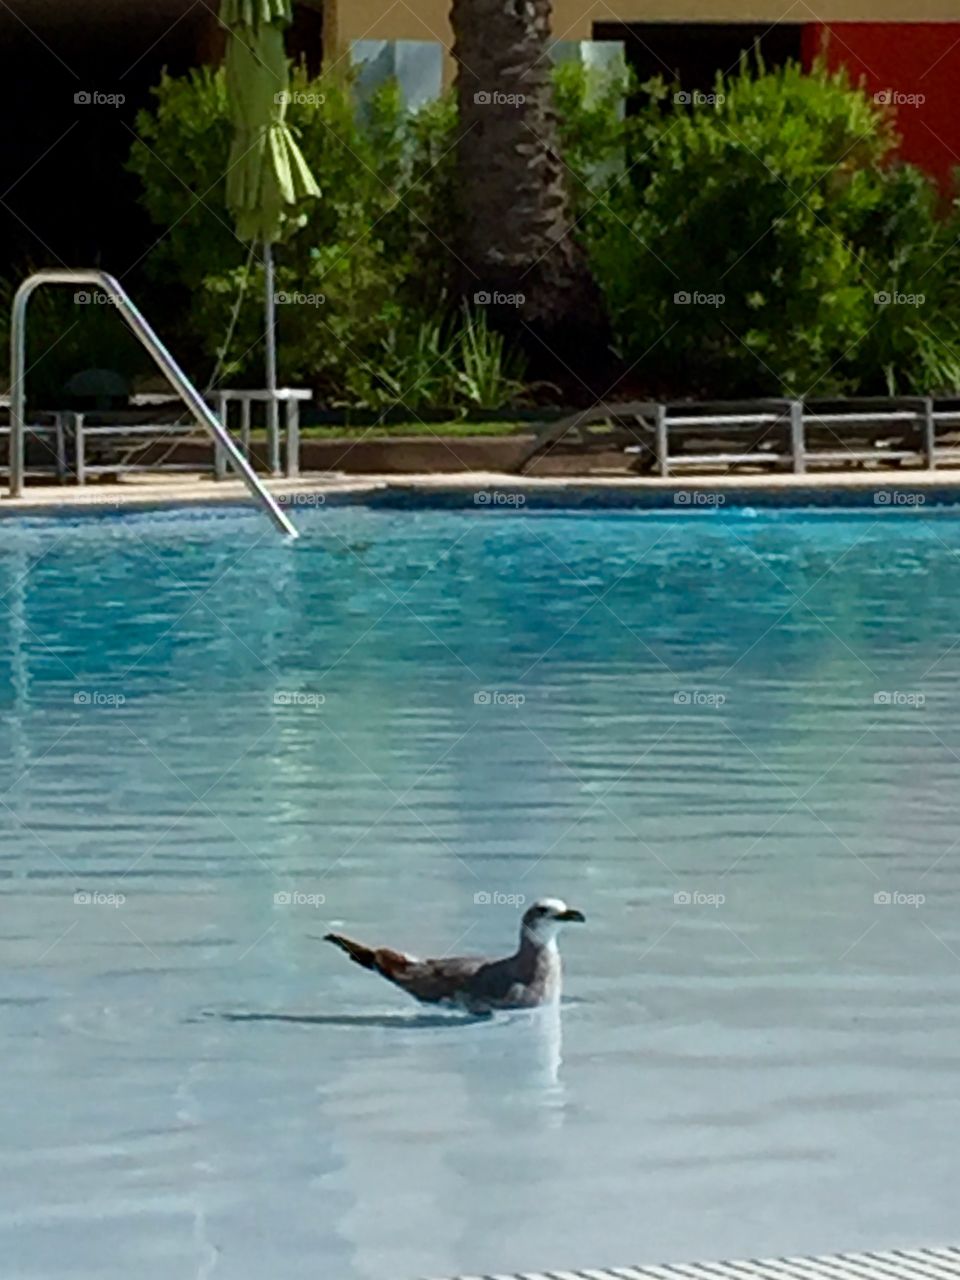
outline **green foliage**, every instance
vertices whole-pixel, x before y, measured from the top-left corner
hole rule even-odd
[[[463,412],[474,408],[499,409],[523,397],[524,360],[517,351],[507,351],[503,337],[490,328],[484,313],[472,313],[467,308],[455,322],[422,321],[415,329],[400,323],[388,333],[372,359],[355,367],[350,385],[351,404],[387,409],[399,403],[413,410],[442,406],[459,408]]]
[[[945,217],[940,215],[938,194],[930,181],[914,167],[900,167],[883,176],[881,188],[863,224],[855,229],[856,241],[861,245],[866,287],[874,286],[874,299],[885,294],[891,301],[874,306],[871,327],[849,360],[849,375],[866,394],[905,394],[913,392],[951,393],[960,387],[960,211],[955,204]]]
[[[415,328],[398,322],[386,334],[371,360],[366,360],[353,370],[349,386],[353,402],[367,407],[384,408],[401,403],[414,411],[434,405],[452,403],[446,394],[449,387],[449,356],[441,321],[422,320]]]
[[[624,120],[624,101],[638,92],[634,76],[627,68],[619,72],[588,68],[577,62],[564,62],[554,70],[553,82],[559,132],[564,159],[571,175],[571,194],[580,216],[588,214],[599,198],[618,184],[626,169],[625,162],[630,131]]]
[[[561,137],[581,237],[604,295],[622,361],[655,393],[728,395],[954,391],[960,384],[960,208],[943,213],[934,184],[915,169],[891,161],[896,140],[888,114],[842,75],[790,66],[770,72],[744,65],[715,84],[716,103],[677,101],[675,88],[657,80],[643,86],[566,63],[554,75]],[[277,308],[282,380],[314,386],[323,401],[382,408],[504,404],[522,395],[523,368],[483,315],[457,310],[456,111],[450,96],[413,114],[405,110],[396,87],[386,87],[358,113],[350,79],[295,71],[287,117],[324,192],[276,246],[277,289],[296,300]],[[263,277],[259,247],[248,272],[248,248],[234,237],[222,174],[231,133],[222,74],[206,69],[158,85],[155,111],[140,113],[130,165],[142,181],[144,205],[156,226],[158,241],[144,261],[169,312],[157,326],[177,329],[177,348],[195,352],[193,373],[204,383],[220,357],[228,381],[259,381],[262,375]],[[240,292],[244,296],[228,351],[220,351]],[[881,294],[915,300],[877,304]],[[624,93],[636,109],[623,119]]]
[[[478,408],[497,407],[518,399],[523,389],[524,360],[518,351],[507,350],[504,336],[490,328],[484,313],[471,313],[465,309],[463,323],[456,335],[452,350],[452,366],[459,394],[456,399],[463,398],[469,406]]]
[[[141,202],[157,228],[158,239],[145,260],[151,277],[167,282],[172,279],[198,288],[206,276],[229,270],[238,260],[238,244],[226,206],[225,164],[232,142],[224,73],[201,66],[182,79],[165,74],[155,91],[156,112],[140,111],[136,121],[137,139],[127,164],[143,184]]]
[[[682,102],[658,80],[648,85],[644,107],[622,129],[630,173],[613,182],[591,180],[584,170],[592,139],[609,151],[617,134],[608,105],[578,120],[587,140],[567,126],[565,140],[581,158],[580,224],[624,360],[660,388],[683,394],[832,393],[945,389],[958,386],[960,336],[947,303],[954,279],[956,230],[938,221],[934,186],[915,170],[888,164],[896,141],[888,115],[841,73],[804,73],[796,66],[752,73],[745,65],[715,85],[716,101]],[[571,76],[564,88],[567,118],[575,117],[587,90]],[[926,304],[877,306],[875,294],[926,294]]]
[[[438,249],[437,229],[450,226],[446,202],[453,185],[452,132],[456,116],[449,98],[410,114],[395,85],[384,86],[359,114],[349,78],[329,75],[310,80],[301,68],[293,73],[287,119],[322,189],[322,197],[309,204],[303,221],[289,224],[275,253],[277,292],[292,301],[278,307],[277,330],[283,381],[312,385],[324,401],[381,404],[409,384],[417,404],[432,404],[438,380],[409,377],[428,326],[445,327],[443,300],[451,285],[451,255]],[[143,182],[145,206],[153,221],[167,230],[147,264],[155,279],[180,283],[189,345],[204,351],[210,363],[222,358],[224,376],[233,381],[262,377],[263,275],[260,245],[248,270],[248,248],[234,237],[221,174],[231,135],[222,73],[202,69],[177,80],[166,76],[156,90],[156,111],[140,113],[130,166]],[[240,291],[244,298],[228,351],[220,350]]]

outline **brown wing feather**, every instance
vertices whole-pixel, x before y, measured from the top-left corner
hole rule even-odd
[[[481,958],[442,958],[411,963],[405,973],[392,979],[413,997],[423,1002],[432,1003],[459,998],[472,978],[487,963]]]
[[[348,954],[353,961],[362,967],[379,972],[384,976],[395,981],[411,964],[410,958],[388,948],[372,948],[341,935],[331,933],[325,936],[324,940],[331,942]]]
[[[432,1003],[454,998],[480,969],[488,963],[481,958],[446,958],[420,961],[388,948],[372,948],[343,936],[330,933],[324,939],[339,947],[356,963],[362,967],[379,973],[420,1001]]]

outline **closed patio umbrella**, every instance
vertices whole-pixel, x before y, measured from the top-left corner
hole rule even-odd
[[[227,177],[227,200],[240,239],[263,244],[265,272],[266,383],[269,393],[277,389],[273,244],[280,236],[285,218],[295,213],[302,201],[320,195],[319,188],[285,120],[289,92],[289,69],[284,47],[284,30],[292,18],[292,0],[222,0],[221,18],[230,33],[225,63],[228,97],[234,130]],[[279,444],[276,400],[272,395],[268,402],[271,470],[279,471]]]

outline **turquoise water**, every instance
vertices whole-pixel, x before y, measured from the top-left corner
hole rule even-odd
[[[0,524],[2,715],[0,1031],[5,1090],[0,1171],[0,1258],[18,1280],[202,1277],[369,1280],[946,1242],[955,1239],[960,1065],[960,693],[960,520],[948,513],[769,514],[382,510],[332,506],[295,513],[306,536],[289,547],[255,513],[175,514]],[[318,940],[329,927],[417,952],[505,952],[514,944],[519,896],[562,895],[589,917],[564,937],[567,1000],[557,1018],[544,1011],[471,1024],[431,1016]]]

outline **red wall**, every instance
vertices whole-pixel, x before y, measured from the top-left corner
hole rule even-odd
[[[902,143],[898,154],[936,176],[946,190],[950,186],[953,168],[960,164],[960,23],[852,23],[810,24],[803,32],[803,60],[808,67],[827,41],[825,51],[830,68],[846,65],[855,82],[863,78],[870,94],[891,90],[895,94],[922,96],[920,103],[895,103],[893,108]]]

